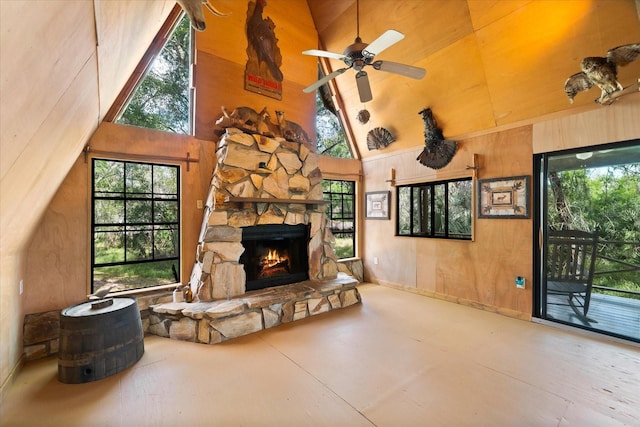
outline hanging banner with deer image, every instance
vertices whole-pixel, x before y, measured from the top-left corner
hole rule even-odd
[[[247,50],[248,59],[245,70],[245,90],[280,100],[282,99],[282,87],[283,75],[280,69],[282,58],[275,34],[275,24],[269,17],[263,18],[263,13],[266,0],[249,1],[247,12],[246,28],[247,42]]]

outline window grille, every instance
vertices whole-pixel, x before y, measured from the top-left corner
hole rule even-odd
[[[180,250],[180,224],[179,167],[175,166],[112,160],[92,159],[92,213],[91,217],[92,247],[92,290],[108,284],[116,286],[115,291],[142,288],[179,282]]]
[[[323,189],[324,199],[330,202],[327,206],[326,212],[329,223],[328,225],[334,235],[336,242],[334,249],[338,258],[349,258],[355,256],[356,229],[355,212],[355,182],[342,180],[323,180]]]
[[[403,236],[472,240],[472,178],[454,180],[397,186],[396,208],[397,212],[396,235]]]

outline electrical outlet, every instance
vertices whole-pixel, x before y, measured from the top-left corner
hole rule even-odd
[[[24,284],[22,278],[19,282],[19,294],[22,295],[24,290]]]
[[[526,280],[523,276],[516,276],[515,281],[516,287],[522,289],[524,289],[525,288]]]
[[[201,200],[197,200],[197,209],[202,209],[203,207],[203,201]]]
[[[374,265],[378,265],[379,264],[379,260],[378,257],[374,257],[373,260]]]

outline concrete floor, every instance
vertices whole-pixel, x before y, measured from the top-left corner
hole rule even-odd
[[[363,304],[321,315],[212,346],[146,336],[144,356],[136,365],[121,373],[96,382],[74,385],[58,383],[56,358],[29,363],[16,378],[0,408],[0,426],[422,426],[640,426],[640,349],[636,346],[615,343],[380,286],[361,285]]]

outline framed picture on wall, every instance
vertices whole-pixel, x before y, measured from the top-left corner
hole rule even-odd
[[[365,193],[365,207],[366,219],[390,219],[390,191],[378,191],[376,192],[369,192]]]
[[[530,217],[529,196],[529,176],[517,176],[513,177],[497,178],[478,180],[478,218],[498,218],[509,219],[518,218],[525,219]]]

